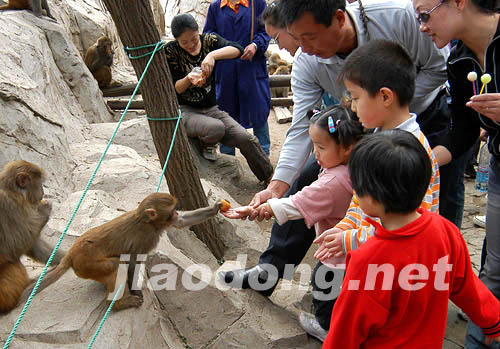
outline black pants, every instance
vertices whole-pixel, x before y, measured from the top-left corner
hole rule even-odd
[[[452,222],[460,228],[462,220],[464,204],[464,194],[465,190],[464,181],[464,171],[469,155],[464,154],[445,166],[440,167],[440,214]],[[432,149],[439,144],[443,137],[445,137],[451,127],[451,111],[448,105],[448,97],[444,88],[425,111],[417,116],[417,121],[422,131],[425,135]]]
[[[308,229],[303,219],[298,220],[291,220],[280,226],[275,222],[272,227],[270,241],[268,247],[260,257],[259,264],[273,264],[277,269],[279,278],[283,277],[286,264],[292,264],[296,266],[301,263],[316,236],[314,227]],[[313,155],[311,155],[300,175],[287,192],[285,197],[296,193],[306,186],[317,180],[320,168]]]
[[[338,296],[343,279],[344,271],[340,269],[336,269],[335,271],[322,263],[323,262],[318,262],[313,271],[311,283],[312,283],[313,297],[312,301],[314,314],[317,321],[318,321],[322,328],[328,331],[330,327],[330,322],[334,305]]]

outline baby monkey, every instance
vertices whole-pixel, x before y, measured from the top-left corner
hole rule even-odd
[[[224,204],[221,200],[210,207],[202,208],[191,211],[179,212],[175,210],[177,199],[169,194],[165,193],[153,193],[146,197],[135,210],[126,213],[100,226],[91,229],[78,238],[62,260],[58,267],[48,272],[45,278],[39,286],[39,292],[59,279],[71,267],[77,276],[84,279],[92,279],[105,285],[108,293],[108,301],[113,298],[120,259],[120,255],[125,254],[132,255],[131,262],[138,254],[146,254],[156,247],[163,231],[170,226],[180,228],[198,224],[216,215]],[[131,292],[132,276],[135,269],[135,262],[128,265],[128,280],[123,286],[123,296],[115,302],[114,310],[120,310],[140,306],[143,301],[142,293],[138,291]],[[25,302],[34,288],[34,284],[26,289],[21,298],[21,302]]]

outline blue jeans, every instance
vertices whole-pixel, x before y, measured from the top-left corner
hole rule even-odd
[[[480,279],[497,298],[500,299],[500,162],[492,158],[489,169],[488,192],[486,231],[486,256],[485,263],[480,273]],[[466,348],[470,349],[481,348],[489,348],[484,345],[484,336],[481,329],[469,320],[466,337]],[[495,343],[488,347],[490,348],[500,348],[500,343]]]
[[[462,222],[464,206],[465,189],[464,180],[464,174],[465,168],[469,160],[472,149],[471,149],[445,166],[440,167],[441,185],[439,203],[439,214],[454,223],[460,230]]]
[[[269,127],[267,121],[263,126],[258,128],[256,127],[253,128],[253,132],[259,141],[260,145],[268,157],[270,153],[270,142]],[[235,148],[227,146],[220,144],[220,152],[224,154],[231,155],[235,155]]]

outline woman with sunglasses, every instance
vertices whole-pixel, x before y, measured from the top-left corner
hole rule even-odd
[[[446,46],[453,39],[459,39],[458,43],[451,52],[447,65],[452,103],[452,130],[441,146],[436,147],[434,151],[440,164],[446,163],[471,147],[479,136],[480,126],[490,134],[488,147],[492,155],[489,172],[487,217],[486,228],[486,260],[479,277],[495,295],[500,299],[500,89],[500,45],[499,0],[439,0],[414,0],[414,5],[420,25],[420,30],[428,34],[439,48]],[[466,341],[466,348],[486,348],[481,329],[469,322]],[[484,88],[480,78],[485,74],[489,74],[492,79]],[[478,77],[475,81],[471,81],[474,75]]]

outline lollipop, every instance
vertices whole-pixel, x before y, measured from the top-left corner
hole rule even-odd
[[[485,87],[492,79],[491,75],[487,73],[486,73],[481,76],[481,81],[483,85],[482,86],[479,94],[482,94]]]
[[[473,92],[475,96],[476,94],[476,87],[475,82],[477,79],[477,73],[473,71],[471,72],[469,72],[467,76],[467,79],[472,82],[473,88]]]

